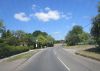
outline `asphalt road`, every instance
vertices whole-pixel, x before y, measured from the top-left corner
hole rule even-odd
[[[66,51],[60,46],[58,47],[47,48],[31,57],[31,58],[22,65],[17,68],[16,71],[100,71],[100,62],[87,58],[83,57],[70,53]]]

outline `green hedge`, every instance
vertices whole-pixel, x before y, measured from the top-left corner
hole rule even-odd
[[[11,46],[3,44],[1,44],[0,47],[0,58],[8,57],[9,56],[17,54],[23,52],[27,51],[31,48],[24,46]],[[2,47],[1,48],[1,46],[2,46]]]

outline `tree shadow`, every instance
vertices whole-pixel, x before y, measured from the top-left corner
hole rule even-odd
[[[85,51],[92,52],[100,54],[100,47],[95,47],[97,48],[90,48],[85,50]]]

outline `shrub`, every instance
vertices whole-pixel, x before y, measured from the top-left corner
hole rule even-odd
[[[0,48],[0,58],[8,57],[9,56],[23,52],[27,51],[31,48],[24,46],[11,46],[3,44],[1,45],[0,46],[3,46],[1,47]]]

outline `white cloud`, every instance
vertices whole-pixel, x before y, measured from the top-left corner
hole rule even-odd
[[[50,35],[54,36],[52,37],[59,36],[60,32],[54,32]]]
[[[48,7],[46,7],[45,10],[47,11],[52,10]]]
[[[28,22],[30,20],[29,16],[28,18],[24,12],[19,12],[21,13],[16,13],[14,16],[15,19],[25,22]]]
[[[66,19],[67,20],[71,19],[72,17],[72,13],[68,13],[65,15],[66,14],[62,14],[62,17]]]
[[[57,40],[59,40],[63,39],[61,33],[62,32],[54,32],[50,35],[53,37]]]
[[[59,20],[61,17],[60,12],[59,12],[55,10],[48,10],[48,12],[38,12],[34,14],[38,19],[44,22],[47,22],[51,20]]]
[[[77,25],[82,26],[82,24],[73,22],[71,25],[71,27],[76,26]]]
[[[40,11],[41,12],[36,12],[32,14],[30,14],[30,17],[32,17],[36,18],[41,21],[46,22],[53,20],[57,20],[62,19],[68,20],[72,18],[72,13],[68,12],[67,14],[62,13],[57,10],[52,10],[51,8],[47,7],[45,7],[44,10]],[[33,7],[35,6],[37,5],[33,5]]]
[[[36,5],[34,3],[32,6],[32,9],[35,9],[36,7]]]
[[[50,35],[55,36],[60,34],[60,32],[54,32]]]
[[[55,32],[52,34],[56,35],[60,34],[60,32]]]
[[[72,27],[79,24],[76,23],[72,23]]]
[[[91,19],[91,16],[83,16],[84,19]]]

